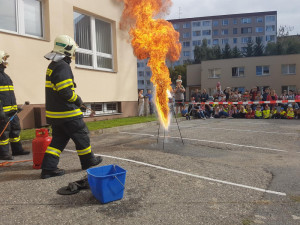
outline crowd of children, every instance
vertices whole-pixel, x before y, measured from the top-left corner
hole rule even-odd
[[[262,104],[257,105],[255,104],[249,105],[237,104],[239,105],[217,104],[210,105],[198,104],[195,101],[195,97],[192,97],[188,107],[189,108],[182,111],[182,116],[184,116],[188,119],[192,118],[190,117],[203,119],[210,118],[236,118],[259,119],[300,119],[300,103],[295,102],[291,103],[271,104]],[[219,102],[256,101],[288,100],[300,100],[300,90],[297,92],[289,91],[288,95],[286,91],[284,91],[281,96],[277,96],[274,89],[267,88],[263,91],[263,95],[255,86],[250,92],[246,91],[242,94],[237,91],[231,91],[228,87],[223,92],[217,89],[217,93],[213,96],[213,102]]]

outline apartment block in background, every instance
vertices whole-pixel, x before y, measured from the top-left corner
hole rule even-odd
[[[211,47],[219,45],[223,50],[227,42],[232,48],[236,46],[243,52],[246,50],[247,43],[251,40],[254,44],[257,39],[261,39],[263,45],[266,46],[268,42],[277,42],[277,11],[268,11],[266,12],[262,12],[246,13],[225,15],[200,17],[169,20],[173,25],[175,30],[177,30],[180,34],[180,41],[182,45],[182,50],[180,60],[168,65],[171,66],[181,65],[189,61],[194,61],[194,50],[195,46],[200,46],[205,38],[209,47]],[[145,88],[139,84],[139,89]]]

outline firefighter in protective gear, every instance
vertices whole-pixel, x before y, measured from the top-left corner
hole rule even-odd
[[[43,179],[56,176],[60,176],[64,174],[64,170],[57,168],[60,156],[70,139],[74,141],[78,155],[80,159],[82,169],[85,170],[93,166],[97,165],[102,162],[102,157],[95,157],[91,149],[89,136],[88,135],[89,132],[83,120],[83,115],[80,109],[83,103],[80,97],[75,92],[76,85],[70,65],[72,57],[75,57],[75,52],[78,47],[74,40],[70,37],[66,35],[60,35],[55,39],[53,51],[44,56],[45,58],[52,61],[49,65],[46,74],[46,117],[47,121],[52,127],[52,140],[45,153],[42,165],[42,169],[41,178]]]
[[[18,110],[16,102],[16,96],[15,98],[13,83],[9,76],[4,72],[8,64],[7,60],[9,55],[3,51],[0,50],[0,132],[2,132],[10,117],[14,115]],[[30,153],[29,151],[25,151],[22,147],[20,140],[20,133],[21,129],[19,119],[17,114],[12,120],[0,138],[0,160],[12,160],[13,156],[22,155],[26,155]],[[9,144],[11,145],[12,155],[9,152]]]

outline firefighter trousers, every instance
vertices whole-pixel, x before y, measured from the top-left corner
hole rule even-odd
[[[63,151],[71,138],[75,144],[76,148],[82,167],[90,164],[94,156],[91,150],[89,134],[88,128],[86,126],[82,118],[81,119],[77,119],[63,123],[58,125],[54,124],[52,126],[52,140],[45,153],[42,165],[42,170],[56,170],[59,162],[60,156]]]
[[[19,153],[20,152],[24,151],[20,140],[20,134],[21,130],[19,118],[16,114],[15,116],[9,124],[8,126],[0,138],[0,156],[5,156],[10,155],[9,152],[9,143],[11,146],[12,154],[14,155]],[[1,120],[0,125],[0,132],[2,132],[8,121],[9,120]]]

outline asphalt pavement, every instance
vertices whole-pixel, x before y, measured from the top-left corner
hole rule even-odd
[[[165,131],[155,122],[103,130],[91,133],[92,151],[98,155],[102,155],[104,159],[100,166],[116,164],[127,170],[127,174],[123,199],[102,205],[92,194],[90,190],[82,190],[77,194],[69,196],[62,196],[55,193],[58,189],[85,176],[86,172],[81,169],[74,145],[71,141],[61,156],[59,167],[67,171],[64,176],[41,180],[40,171],[32,168],[32,162],[17,163],[9,167],[0,167],[0,224],[141,224],[145,225],[160,224],[224,224],[228,225],[243,224],[295,225],[300,223],[300,120],[257,120],[235,119],[179,120],[178,126],[173,118],[169,131]],[[32,155],[15,157],[15,160],[32,159]],[[31,143],[27,142],[23,144],[27,149],[31,149]]]

